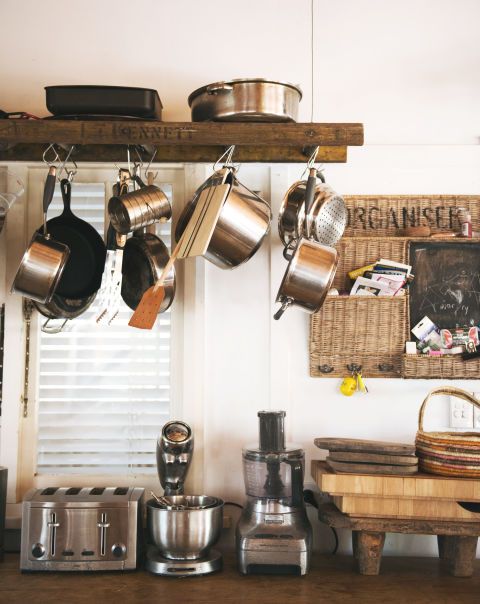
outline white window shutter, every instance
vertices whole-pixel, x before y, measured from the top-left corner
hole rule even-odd
[[[171,377],[170,366],[171,332],[170,311],[161,314],[153,330],[148,331],[133,329],[127,325],[132,312],[123,302],[118,318],[110,325],[97,325],[94,319],[100,309],[94,301],[93,306],[77,319],[68,323],[64,331],[57,334],[41,333],[39,354],[37,474],[134,474],[155,472],[155,444],[161,425],[169,418]],[[103,183],[74,183],[72,187],[72,209],[76,215],[88,221],[103,235],[105,193]],[[61,213],[63,206],[58,186],[49,213],[49,218]],[[171,223],[157,225],[159,235],[169,248]],[[171,197],[171,187],[162,184],[162,189]]]

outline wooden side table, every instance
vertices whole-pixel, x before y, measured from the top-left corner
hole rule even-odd
[[[328,503],[319,506],[318,514],[321,521],[331,527],[348,529],[352,530],[352,539],[353,553],[357,563],[359,573],[363,575],[379,575],[386,533],[419,534],[433,535],[437,536],[440,557],[449,573],[456,577],[471,577],[473,573],[478,539],[480,535],[480,522],[449,521],[366,517],[354,517],[344,514],[332,504]]]

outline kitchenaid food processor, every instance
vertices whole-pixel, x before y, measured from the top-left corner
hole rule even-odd
[[[217,497],[184,495],[184,484],[193,454],[193,435],[191,429],[186,423],[179,421],[170,421],[164,425],[157,442],[156,454],[158,475],[164,491],[163,497],[156,496],[147,502],[147,530],[150,543],[147,550],[146,569],[155,574],[174,576],[186,576],[201,575],[213,572],[222,568],[222,557],[219,552],[210,548],[218,541],[223,525],[223,501]]]
[[[311,551],[312,529],[307,517],[303,496],[304,450],[292,444],[285,447],[284,419],[286,415],[285,411],[259,411],[258,415],[259,419],[259,447],[249,446],[242,450],[245,487],[248,499],[237,525],[236,534],[237,559],[240,572],[244,574],[264,573],[273,574],[293,574],[304,575],[308,571]]]

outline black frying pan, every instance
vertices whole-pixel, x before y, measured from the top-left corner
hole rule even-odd
[[[100,287],[105,264],[106,254],[105,245],[100,235],[90,224],[74,215],[71,209],[71,184],[66,178],[60,182],[64,209],[61,215],[48,221],[47,225],[48,231],[52,238],[67,245],[71,251],[61,278],[55,292],[59,296],[69,299],[85,299],[94,294]]]

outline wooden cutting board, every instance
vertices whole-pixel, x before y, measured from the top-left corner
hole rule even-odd
[[[408,518],[417,518],[441,520],[458,520],[480,522],[480,514],[467,511],[454,501],[407,498],[390,498],[354,496],[333,496],[334,504],[343,512],[352,516]]]
[[[369,463],[376,464],[401,465],[401,466],[418,465],[418,457],[411,455],[387,455],[371,453],[355,452],[348,452],[341,451],[337,452],[330,452],[329,457],[330,460],[341,462]]]
[[[413,476],[391,476],[352,474],[338,474],[329,469],[325,462],[313,460],[311,465],[312,475],[320,490],[335,495],[345,495],[352,494],[370,496],[443,499],[458,501],[480,501],[480,480],[463,478],[450,478],[422,473],[418,473]]]
[[[398,455],[402,456],[409,455],[415,455],[415,445],[368,440],[341,438],[316,438],[313,443],[319,448],[331,451],[372,453],[377,454]]]
[[[338,472],[354,474],[400,475],[412,475],[418,473],[418,465],[398,465],[376,464],[366,463],[344,462],[335,461],[328,457],[326,459],[327,465],[335,471]]]

